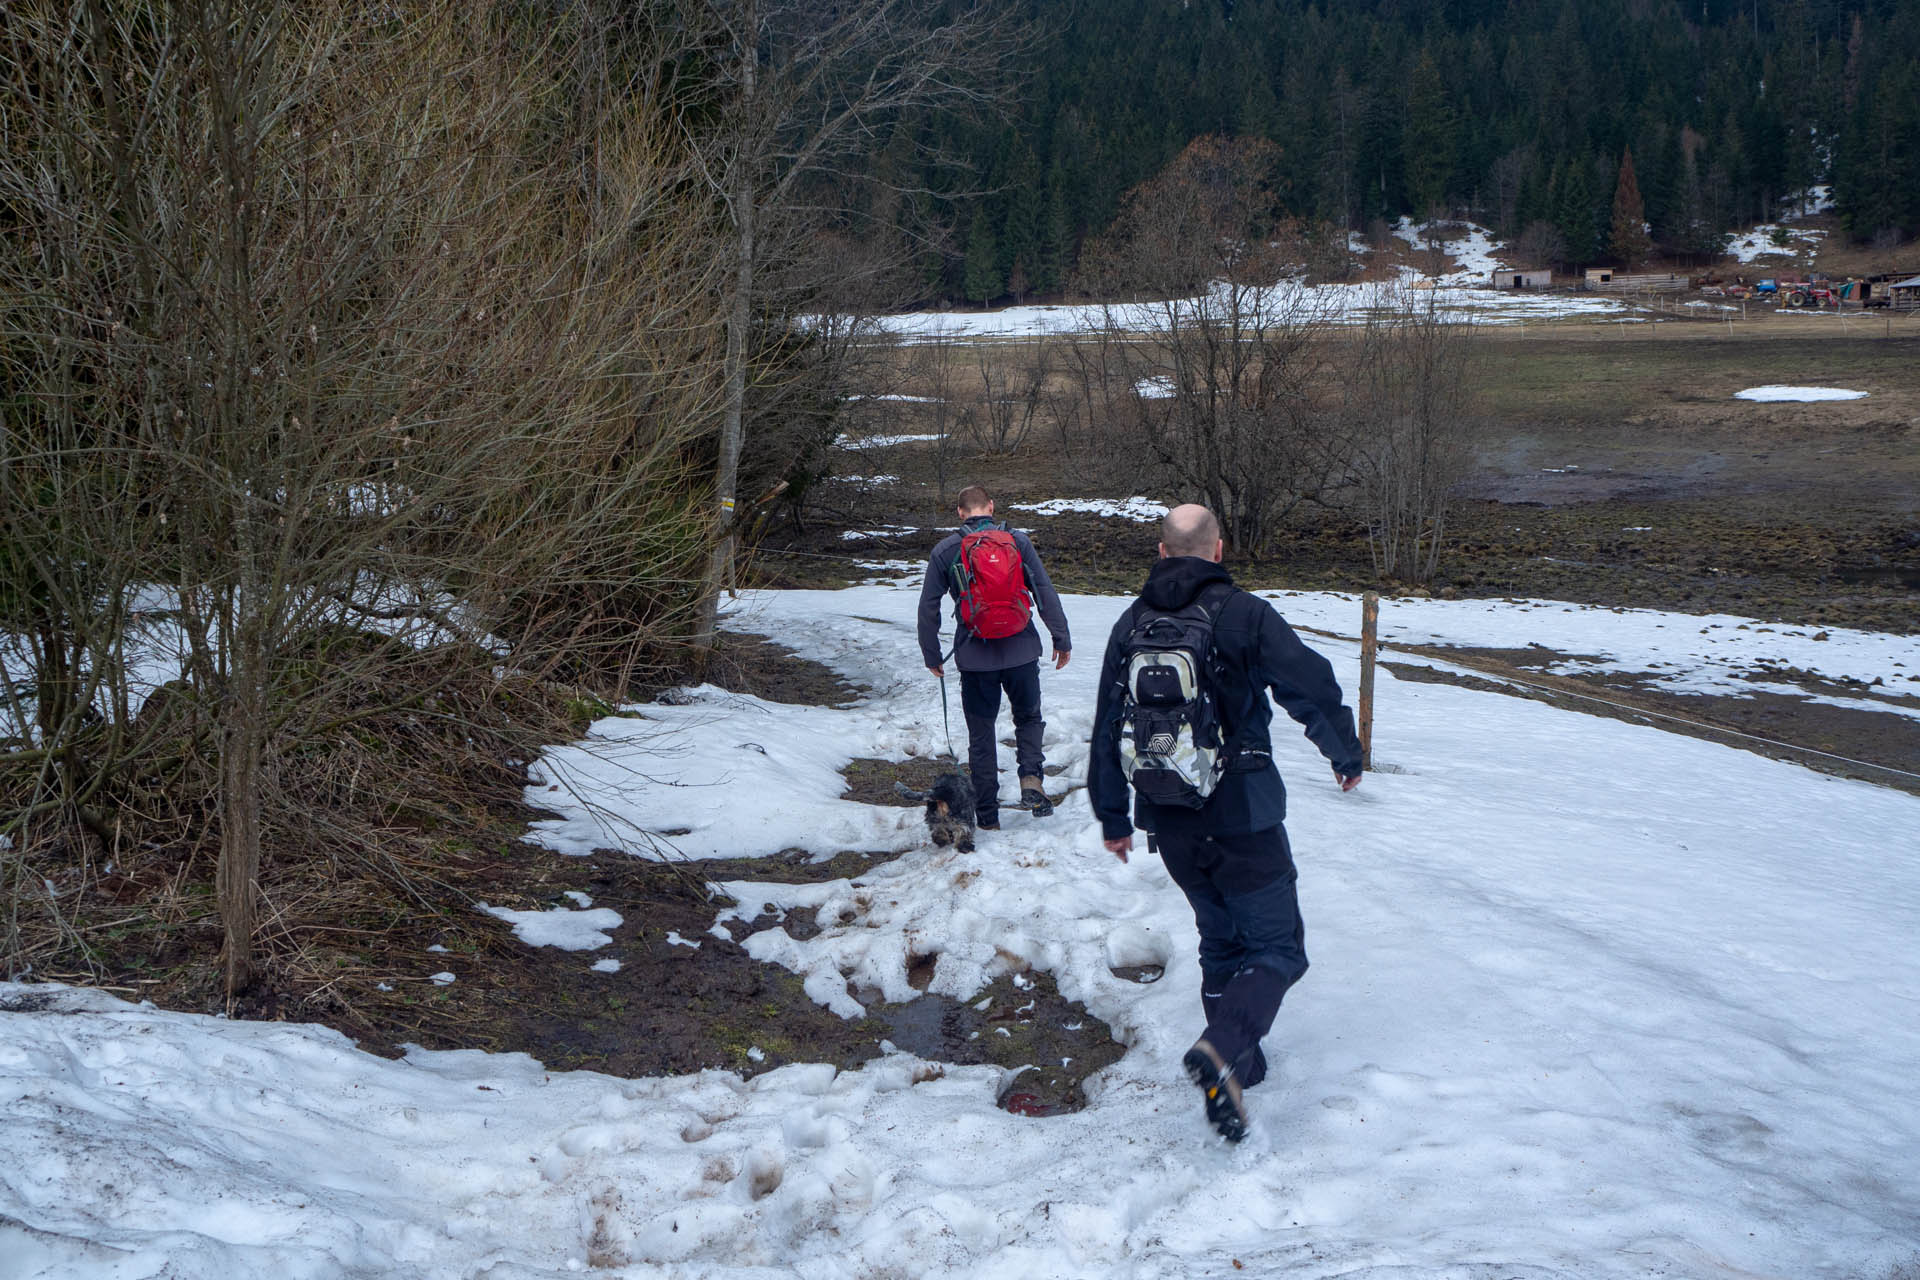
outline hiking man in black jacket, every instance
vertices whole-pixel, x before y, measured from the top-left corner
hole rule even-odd
[[[956,601],[956,641],[953,657],[960,674],[961,700],[969,741],[969,764],[976,805],[976,827],[997,831],[999,820],[998,743],[995,729],[1003,688],[1011,705],[1022,806],[1039,818],[1054,811],[1043,790],[1043,732],[1039,679],[1040,637],[1031,617],[1018,633],[994,640],[974,635],[959,620],[959,589],[954,572],[966,534],[1001,526],[993,520],[994,502],[983,487],[975,485],[962,490],[956,502],[961,528],[938,543],[931,553],[918,609],[918,638],[927,670],[944,680],[944,661],[941,649],[941,601],[950,596]],[[1056,669],[1066,667],[1071,655],[1070,633],[1062,605],[1027,534],[1010,530],[1020,556],[1026,590],[1050,633]]]
[[[1116,623],[1105,654],[1091,744],[1088,790],[1108,850],[1125,862],[1137,823],[1194,909],[1199,935],[1205,1032],[1182,1061],[1190,1077],[1205,1092],[1208,1121],[1230,1142],[1246,1136],[1247,1115],[1240,1091],[1262,1081],[1268,1068],[1260,1046],[1287,991],[1308,969],[1296,891],[1296,873],[1284,827],[1285,788],[1271,756],[1269,691],[1331,763],[1343,791],[1360,784],[1362,748],[1328,661],[1308,648],[1267,601],[1237,588],[1220,562],[1224,550],[1217,519],[1206,507],[1178,506],[1165,518],[1159,559],[1137,600]],[[1197,601],[1213,616],[1211,686],[1229,762],[1216,787],[1197,810],[1138,799],[1131,822],[1120,741],[1126,677],[1122,651],[1144,610],[1180,610]]]

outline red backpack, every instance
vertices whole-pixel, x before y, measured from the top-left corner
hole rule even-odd
[[[1012,637],[1027,628],[1033,604],[1026,584],[1022,555],[1012,534],[1003,526],[993,526],[964,534],[953,569],[954,582],[958,592],[960,622],[974,635],[985,640]]]

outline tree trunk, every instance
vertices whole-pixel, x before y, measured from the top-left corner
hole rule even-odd
[[[235,705],[227,712],[235,721],[227,727],[222,756],[222,808],[221,841],[217,877],[217,896],[225,938],[223,961],[226,991],[230,997],[250,985],[255,975],[253,948],[256,924],[260,851],[260,725],[248,709]]]
[[[731,582],[736,545],[736,502],[739,464],[744,441],[747,349],[751,324],[756,252],[756,174],[747,145],[733,157],[732,188],[729,199],[736,234],[734,294],[728,314],[724,364],[725,404],[715,482],[716,507],[715,544],[711,553],[698,609],[693,644],[703,657],[714,645],[720,594]],[[742,116],[750,122],[756,109],[757,12],[750,6],[742,38]]]

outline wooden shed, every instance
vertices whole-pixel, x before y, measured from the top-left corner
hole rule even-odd
[[[1552,272],[1547,269],[1498,269],[1493,272],[1493,287],[1500,289],[1541,289],[1550,288],[1552,284]]]
[[[1687,277],[1669,273],[1625,274],[1609,268],[1595,268],[1587,270],[1586,287],[1593,291],[1619,293],[1656,293],[1685,291],[1690,283]]]
[[[1891,308],[1898,311],[1920,311],[1920,274],[1907,279],[1893,282],[1885,286]]]

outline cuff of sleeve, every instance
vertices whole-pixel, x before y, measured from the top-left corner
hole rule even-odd
[[[1129,820],[1124,817],[1117,818],[1101,817],[1103,839],[1123,839],[1133,834],[1134,828]]]

